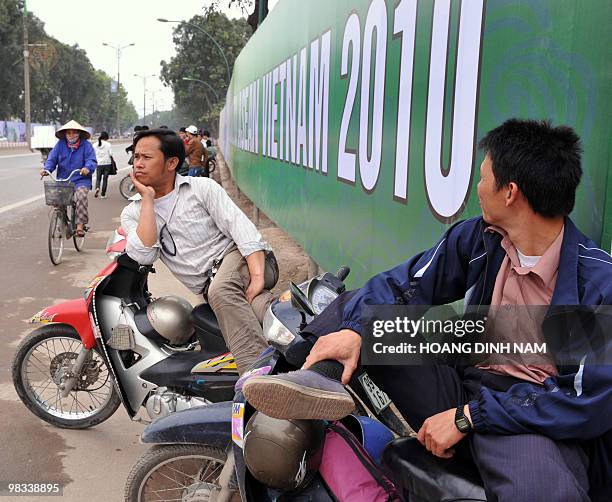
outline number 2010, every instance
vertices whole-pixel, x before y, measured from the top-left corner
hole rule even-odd
[[[431,208],[439,219],[449,220],[463,208],[470,186],[473,159],[479,65],[484,6],[484,0],[462,1],[460,9],[452,122],[458,126],[452,128],[450,166],[442,166],[443,115],[450,26],[451,0],[435,0],[433,9],[426,117],[424,166],[426,191]],[[381,165],[387,40],[387,9],[384,0],[372,0],[365,21],[362,51],[360,19],[356,13],[351,14],[346,22],[342,46],[341,77],[349,77],[349,85],[340,127],[338,162],[338,178],[355,184],[357,158],[362,186],[367,193],[373,191],[378,180]],[[401,0],[394,11],[393,35],[401,37],[400,66],[394,184],[394,198],[405,201],[407,197],[411,107],[417,11],[418,0]],[[360,65],[361,77],[358,150],[354,152],[346,149],[348,129],[358,89]],[[370,83],[372,70],[374,75],[371,129],[371,151],[368,152],[370,113]],[[372,48],[376,40],[375,65],[372,64]],[[349,71],[349,50],[352,46]]]

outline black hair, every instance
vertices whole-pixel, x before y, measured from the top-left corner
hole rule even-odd
[[[102,140],[108,140],[109,138],[108,132],[104,131],[103,130],[100,134],[98,142],[98,146],[100,147],[102,143]]]
[[[160,125],[159,128],[160,129],[168,129],[168,126],[164,125]]]
[[[135,133],[140,131],[142,130],[142,126],[138,125],[136,125],[133,130]]]
[[[498,190],[514,181],[525,196],[533,211],[545,217],[556,217],[569,215],[575,205],[575,193],[582,175],[581,160],[582,148],[580,139],[574,130],[567,126],[553,127],[549,121],[511,119],[489,132],[479,141],[479,146],[492,161],[492,168]]]
[[[149,130],[149,126],[145,125],[142,125],[141,127],[141,131],[144,131]]]
[[[181,127],[179,130],[179,132],[183,132],[184,133],[186,132],[186,128],[185,127]]]
[[[178,158],[177,170],[182,165],[185,159],[185,152],[184,145],[181,139],[173,130],[158,128],[156,129],[152,129],[142,130],[134,137],[133,144],[134,151],[139,140],[145,137],[155,136],[160,142],[160,149],[164,155],[164,159],[167,160],[173,157]]]
[[[204,130],[203,132],[203,136],[205,136],[210,137],[211,135],[209,131],[208,130]]]

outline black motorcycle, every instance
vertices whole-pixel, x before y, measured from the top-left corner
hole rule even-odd
[[[142,442],[156,445],[135,464],[127,478],[125,502],[142,502],[167,500],[230,501],[258,501],[295,500],[330,502],[337,500],[318,474],[307,478],[307,482],[290,492],[269,487],[256,480],[246,466],[243,449],[245,425],[256,412],[245,399],[240,385],[249,375],[282,373],[300,368],[314,341],[301,331],[345,289],[342,281],[348,274],[348,268],[341,268],[337,274],[322,274],[298,286],[294,285],[270,306],[264,320],[264,334],[271,346],[239,381],[233,402],[217,403],[202,409],[186,410],[158,421],[146,428],[141,438]],[[412,501],[441,500],[486,500],[479,476],[474,467],[463,462],[437,459],[423,449],[406,425],[393,410],[390,399],[361,369],[354,374],[348,388],[357,406],[356,413],[382,422],[399,437],[388,444],[382,455],[383,467],[400,492],[403,499]]]

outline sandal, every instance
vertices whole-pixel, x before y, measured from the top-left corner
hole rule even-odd
[[[78,229],[76,232],[76,236],[79,237],[85,237],[86,231],[83,229]]]

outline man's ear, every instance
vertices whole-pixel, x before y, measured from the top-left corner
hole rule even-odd
[[[177,168],[179,160],[177,157],[170,157],[166,162],[166,168],[171,172],[175,171]]]
[[[521,195],[521,192],[518,186],[515,182],[511,182],[504,188],[505,192],[505,198],[506,206],[509,206],[516,202]]]

